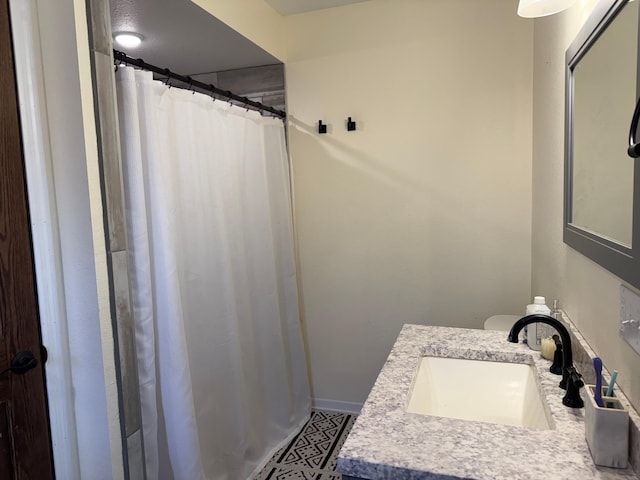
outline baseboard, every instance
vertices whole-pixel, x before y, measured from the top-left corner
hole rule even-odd
[[[325,410],[358,415],[362,407],[362,403],[353,402],[349,402],[334,400],[313,398],[312,403],[312,408],[320,410]]]

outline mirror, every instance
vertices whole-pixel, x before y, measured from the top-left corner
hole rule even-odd
[[[615,19],[573,67],[573,119],[572,224],[630,247],[632,238],[633,161],[627,154],[625,146],[631,117],[635,106],[636,90],[638,2],[625,3]]]
[[[640,207],[635,208],[634,188],[638,185],[636,162],[627,153],[629,129],[638,96],[638,48],[639,2],[632,0],[601,0],[568,50],[566,56],[567,91],[565,143],[565,220],[564,239],[566,243],[635,286],[640,286],[640,274],[638,270],[637,251],[633,246],[638,237],[636,218],[640,212]]]

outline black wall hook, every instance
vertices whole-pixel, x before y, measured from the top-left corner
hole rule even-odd
[[[321,134],[326,134],[327,132],[327,125],[325,124],[323,124],[322,120],[319,120],[318,129],[318,133]]]
[[[350,131],[355,131],[356,129],[356,122],[354,121],[352,121],[352,117],[348,117],[347,124],[347,130]]]

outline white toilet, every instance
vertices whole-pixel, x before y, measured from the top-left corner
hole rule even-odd
[[[510,331],[510,330],[514,323],[522,317],[522,315],[494,315],[485,320],[484,325],[484,330]]]

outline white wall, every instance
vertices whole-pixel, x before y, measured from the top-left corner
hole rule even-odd
[[[533,290],[552,298],[559,298],[565,310],[610,371],[616,368],[620,373],[618,380],[622,389],[636,408],[640,408],[640,358],[618,335],[620,280],[563,243],[562,237],[564,132],[564,56],[566,50],[597,2],[593,0],[581,0],[565,13],[534,21],[534,90],[533,159]]]
[[[287,17],[291,44],[285,61],[290,148],[294,175],[295,209],[303,316],[314,396],[319,406],[356,407],[364,401],[403,323],[482,328],[483,320],[495,313],[521,313],[530,299],[531,228],[532,22],[516,17],[513,2],[498,0],[471,2],[463,0],[378,0]],[[348,133],[343,125],[348,115],[357,121],[358,131]],[[315,133],[319,119],[330,125],[328,136]]]

